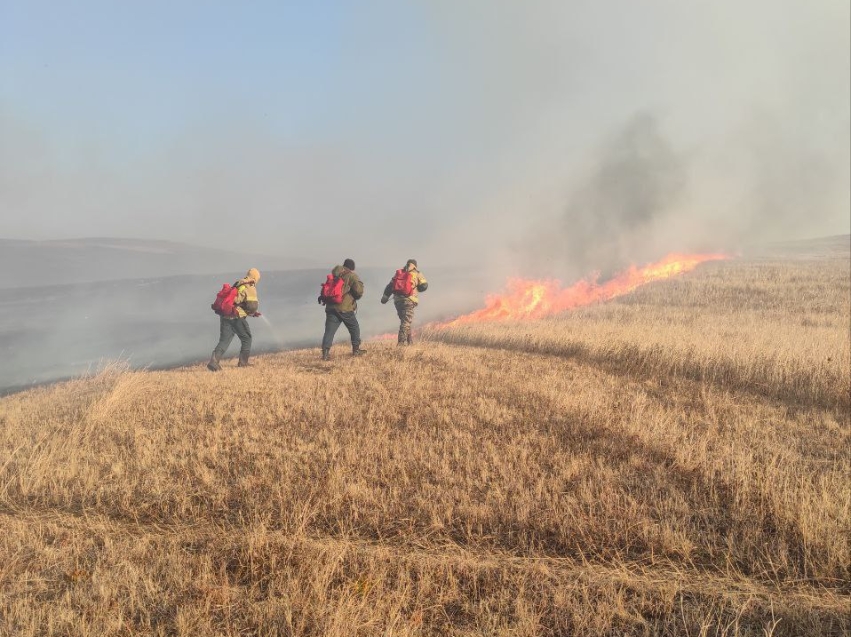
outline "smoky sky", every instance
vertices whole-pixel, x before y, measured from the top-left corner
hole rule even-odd
[[[412,257],[437,266],[482,263],[507,269],[600,270],[669,250],[734,249],[755,242],[849,232],[849,5],[845,0],[720,2],[520,2],[488,2],[363,3],[354,9],[256,3],[243,9],[216,3],[191,11],[155,1],[126,11],[93,1],[64,9],[36,2],[5,9],[0,43],[0,237],[40,239],[104,236],[168,239],[227,249],[337,261],[351,255],[364,265],[384,265]]]
[[[571,194],[560,217],[541,223],[531,231],[527,239],[528,252],[534,259],[531,264],[533,271],[545,272],[554,267],[562,268],[569,264],[581,272],[596,270],[610,270],[624,264],[653,257],[653,247],[641,238],[653,229],[653,222],[663,220],[683,197],[686,179],[686,170],[683,159],[672,149],[660,131],[657,119],[649,113],[640,113],[632,118],[600,148],[598,162],[588,180]]]

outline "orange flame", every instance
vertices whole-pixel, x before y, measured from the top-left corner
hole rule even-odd
[[[660,261],[641,267],[632,266],[604,283],[598,283],[596,274],[565,288],[558,280],[532,280],[520,278],[509,279],[506,290],[503,294],[487,296],[484,308],[452,320],[441,326],[451,326],[481,322],[539,319],[564,311],[608,300],[626,294],[647,283],[662,280],[688,272],[704,262],[730,258],[722,254],[708,254],[686,255],[674,253],[667,256]]]

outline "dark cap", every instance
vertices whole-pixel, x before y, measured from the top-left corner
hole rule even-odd
[[[352,259],[348,258],[344,260],[343,265],[346,268],[353,271],[355,270],[355,263]]]
[[[417,267],[417,261],[414,259],[408,259],[405,265],[412,264],[416,267]]]

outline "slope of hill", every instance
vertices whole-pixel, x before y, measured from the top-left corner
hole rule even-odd
[[[241,276],[242,268],[225,275],[190,275],[57,286],[26,287],[0,296],[0,353],[4,364],[0,368],[0,395],[38,383],[75,377],[97,367],[105,360],[126,360],[133,368],[175,366],[208,357],[219,336],[219,320],[209,307],[222,282]],[[319,284],[325,279],[328,269],[316,270],[265,271],[260,286],[261,309],[266,319],[252,320],[255,353],[317,345],[323,332],[324,312],[316,301]],[[470,295],[490,283],[484,273],[468,269],[463,272],[431,267],[427,271],[434,290],[440,290],[418,311],[418,321],[445,318],[445,308],[468,309],[475,299]],[[394,329],[397,319],[393,306],[378,303],[392,269],[365,268],[359,271],[367,289],[358,311],[365,338]]]
[[[219,250],[166,241],[107,238],[88,238],[88,239],[44,241],[0,240],[0,269],[4,274],[0,288],[72,284],[95,281],[161,277],[176,275],[207,274],[245,270],[249,267],[277,270],[324,266],[301,258],[246,254],[226,249]]]
[[[0,632],[16,635],[513,635],[845,635],[851,630],[848,528],[851,425],[848,255],[825,258],[706,263],[687,277],[647,286],[619,300],[537,323],[497,324],[432,330],[411,349],[373,343],[368,356],[354,359],[339,345],[332,364],[318,362],[315,350],[260,356],[254,367],[210,374],[201,365],[156,373],[109,369],[99,375],[0,399]]]

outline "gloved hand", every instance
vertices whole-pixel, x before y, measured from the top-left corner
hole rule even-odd
[[[253,317],[260,317],[263,315],[258,311],[250,315]]]
[[[324,299],[322,295],[320,295],[317,300],[318,304],[323,305],[324,305]]]
[[[388,296],[384,295],[383,297],[382,295],[381,302],[382,304],[386,304],[388,302],[389,298]]]

